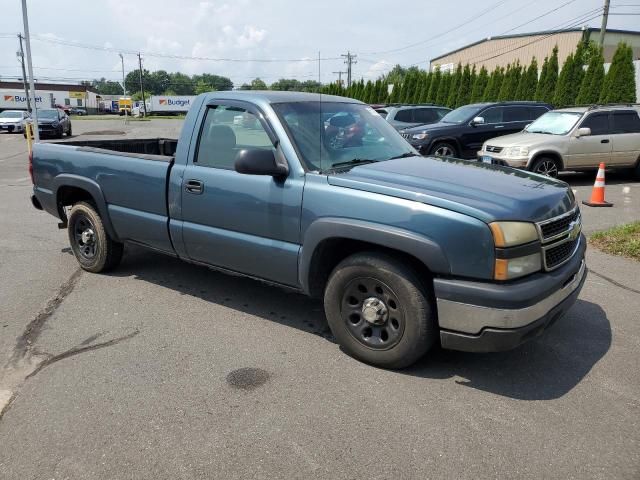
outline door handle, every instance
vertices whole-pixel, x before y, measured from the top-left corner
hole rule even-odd
[[[496,129],[503,128],[504,128],[504,125],[496,125],[494,128]]]
[[[603,139],[602,138],[601,143],[605,144],[609,143],[610,140],[608,139]]]
[[[188,180],[185,185],[185,189],[188,193],[197,194],[202,194],[204,189],[204,184],[202,181],[196,180]]]

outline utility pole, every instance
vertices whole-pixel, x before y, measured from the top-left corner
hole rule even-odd
[[[31,105],[29,91],[28,82],[25,68],[24,53],[22,41],[22,35],[18,34],[19,43],[20,49],[17,53],[17,55],[21,63],[22,74],[23,80],[23,84],[26,96],[27,110],[30,114],[31,110]]]
[[[602,47],[604,43],[604,39],[606,31],[607,24],[609,12],[610,2],[610,0],[605,0],[603,14],[602,23],[600,33],[599,43],[601,47]]]
[[[147,116],[146,103],[143,80],[142,60],[141,55],[142,54],[138,53],[139,65],[139,74],[141,90],[143,103],[143,116],[145,117]]]
[[[26,46],[27,64],[29,76],[30,87],[34,101],[32,112],[32,119],[34,139],[36,143],[40,141],[40,137],[39,132],[37,116],[37,105],[35,85],[34,81],[32,59],[30,41],[30,37],[28,21],[27,6],[26,0],[22,0],[22,7],[23,19],[25,42]]]
[[[357,57],[357,55],[351,54],[348,50],[348,54],[342,54],[341,57],[345,58],[345,62],[344,62],[347,66],[347,88],[351,87],[352,81],[352,64],[356,64],[358,62],[355,60]]]
[[[338,76],[338,84],[341,88],[342,86],[342,74],[347,73],[346,71],[334,71],[333,74],[337,74]]]
[[[123,82],[122,80],[123,95],[126,100],[126,88],[125,81],[124,58],[122,53],[118,53],[121,59],[122,70],[122,74]],[[129,124],[128,123],[127,111],[125,107],[124,112],[125,117],[124,122],[125,124]]]

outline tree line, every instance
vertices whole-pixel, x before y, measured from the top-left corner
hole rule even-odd
[[[324,85],[314,80],[303,81],[282,78],[268,86],[260,77],[239,86],[240,90],[268,90],[318,92],[354,98],[370,104],[383,103],[431,103],[454,108],[476,102],[520,100],[534,100],[548,103],[558,107],[599,103],[632,103],[636,101],[636,87],[632,47],[623,42],[617,46],[610,68],[605,75],[603,50],[593,42],[581,42],[559,69],[557,45],[543,62],[540,71],[535,57],[527,67],[518,62],[489,71],[484,66],[477,70],[475,66],[458,64],[453,72],[436,69],[430,73],[417,67],[405,68],[397,65],[387,74],[374,81],[355,81],[348,89],[336,83]],[[144,95],[195,95],[210,91],[234,89],[234,84],[228,77],[205,73],[191,76],[179,72],[169,73],[163,70],[153,71],[143,70]],[[89,83],[101,94],[121,95],[122,91],[121,83],[103,79]],[[134,69],[125,76],[126,91],[137,100],[141,98],[139,71]]]
[[[454,108],[471,103],[493,101],[528,100],[546,102],[558,108],[574,105],[584,105],[598,103],[634,103],[637,99],[632,47],[623,42],[618,45],[610,67],[605,75],[603,50],[594,43],[581,42],[575,51],[568,56],[560,70],[557,45],[553,50],[552,54],[544,59],[539,75],[537,61],[534,57],[527,67],[518,62],[494,69],[490,74],[484,66],[478,70],[473,66],[459,64],[453,72],[443,72],[438,68],[431,72],[414,67],[405,69],[398,65],[390,72],[374,81],[361,80],[352,84],[350,88],[344,88],[336,83],[321,88],[322,93],[340,95],[354,98],[370,104],[383,103],[431,103]]]

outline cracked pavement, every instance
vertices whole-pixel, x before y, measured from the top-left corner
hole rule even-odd
[[[435,351],[409,370],[393,372],[371,368],[348,357],[333,343],[319,302],[246,279],[227,276],[137,248],[128,248],[121,266],[107,276],[80,272],[68,248],[66,232],[57,229],[55,218],[33,209],[29,202],[30,189],[22,136],[0,134],[0,410],[0,478],[4,479],[313,478],[493,478],[632,479],[640,477],[640,264],[590,250],[587,258],[591,273],[575,308],[544,335],[515,351],[485,355]],[[608,179],[607,198],[617,204],[611,209],[583,209],[586,233],[640,217],[640,184],[615,174]],[[160,120],[133,125],[127,134],[176,135],[180,122]],[[123,129],[120,121],[75,121],[74,132]],[[568,175],[580,201],[589,195],[593,175]]]

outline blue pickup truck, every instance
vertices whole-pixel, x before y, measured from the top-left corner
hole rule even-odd
[[[136,244],[194,263],[237,274],[241,274],[323,298],[328,323],[338,343],[354,358],[389,369],[409,366],[438,343],[445,348],[478,352],[508,350],[539,334],[572,307],[586,278],[585,239],[581,232],[581,214],[571,190],[564,182],[514,169],[443,157],[423,157],[370,107],[352,99],[305,92],[212,92],[198,96],[187,116],[179,140],[162,139],[83,141],[36,144],[29,164],[34,184],[33,205],[59,218],[61,228],[67,228],[72,250],[81,267],[90,272],[103,272],[118,266],[126,243]]]

